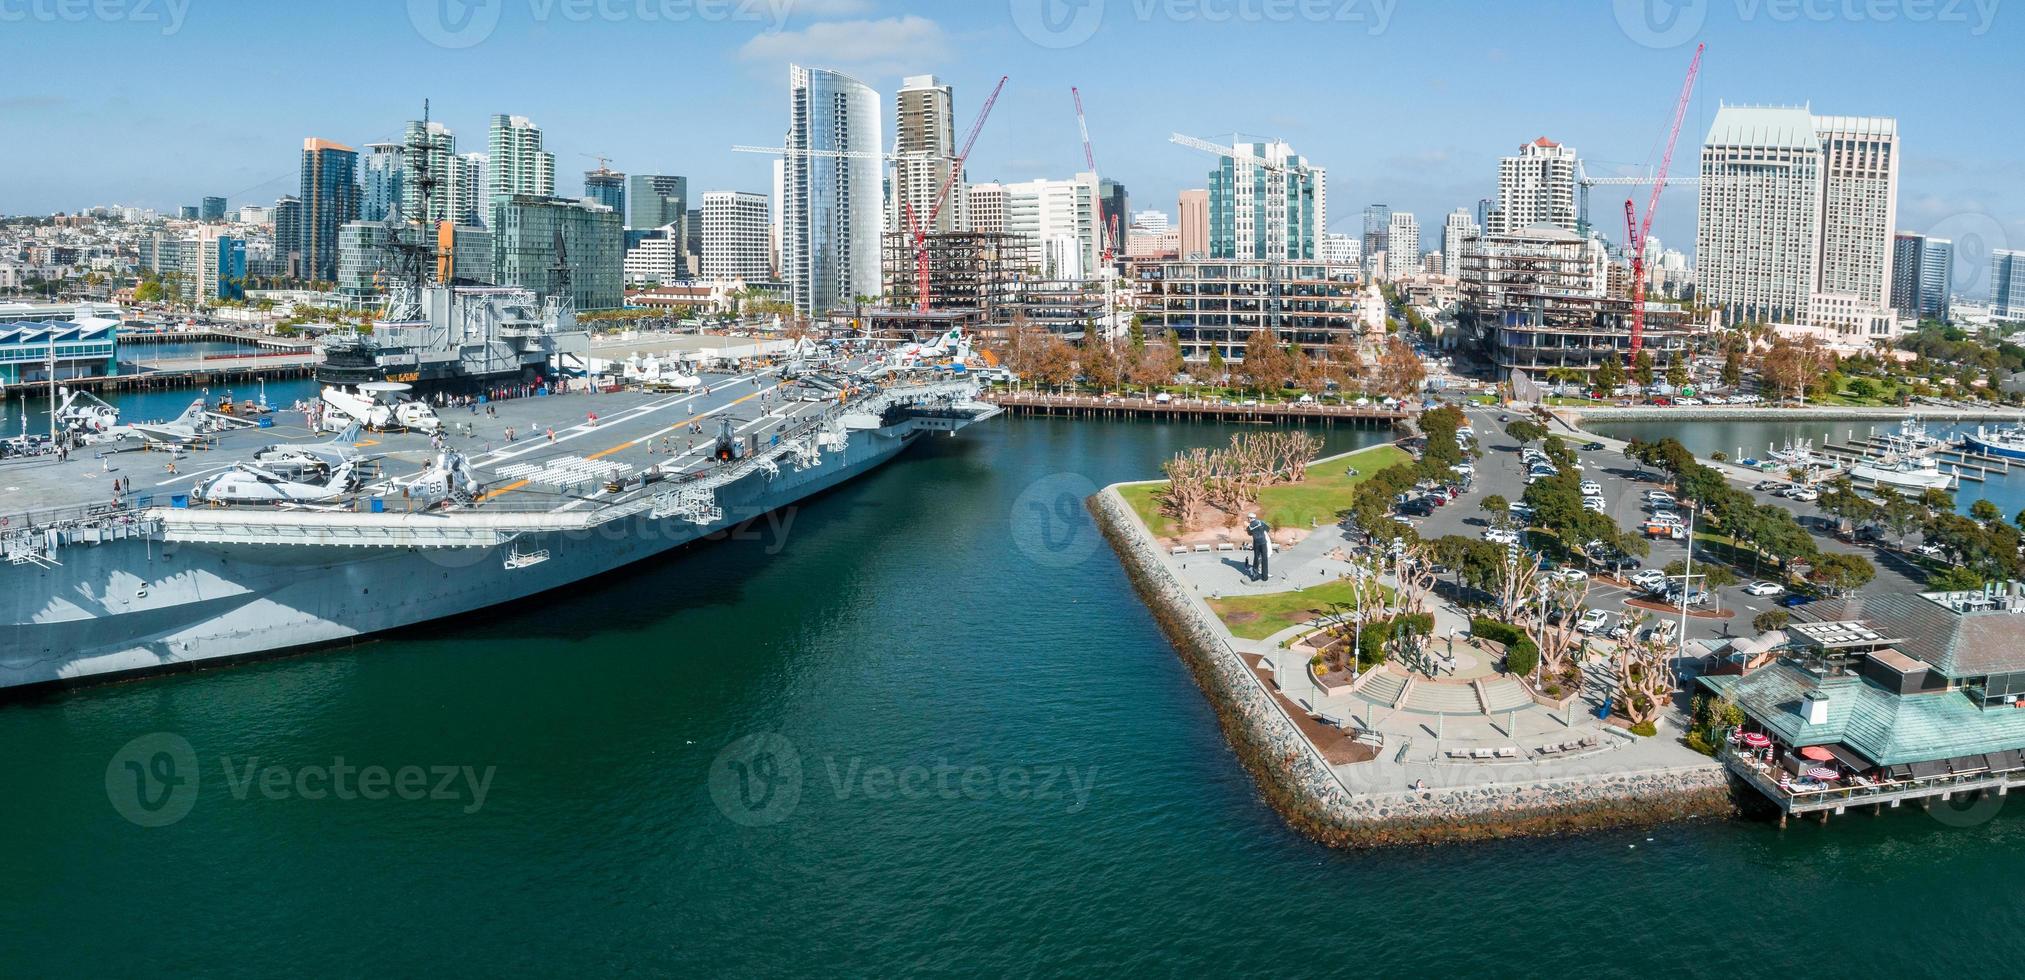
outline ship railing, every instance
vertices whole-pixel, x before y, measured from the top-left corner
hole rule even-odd
[[[0,532],[108,526],[141,522],[145,511],[166,501],[158,495],[145,494],[121,499],[118,503],[110,501],[0,512]]]

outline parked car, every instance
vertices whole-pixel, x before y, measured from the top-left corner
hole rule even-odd
[[[1552,579],[1573,584],[1587,582],[1588,574],[1580,568],[1560,568],[1550,573],[1549,577]]]
[[[1915,549],[1916,553],[1921,556],[1937,560],[1946,560],[1946,551],[1942,546],[1932,543],[1923,543]]]
[[[1595,452],[1605,450],[1604,444],[1592,441],[1580,447],[1585,451]]]
[[[1780,584],[1769,581],[1755,581],[1746,586],[1744,590],[1749,595],[1762,597],[1777,595],[1784,592],[1785,588]]]
[[[1652,593],[1664,593],[1667,587],[1668,581],[1664,573],[1656,569],[1646,569],[1632,576],[1630,580],[1632,584]]]
[[[1812,488],[1802,487],[1789,492],[1786,496],[1797,502],[1811,503],[1819,500],[1821,495],[1818,491]]]
[[[1663,620],[1649,629],[1648,636],[1654,644],[1663,646],[1672,643],[1678,631],[1678,623],[1672,620]]]
[[[1501,544],[1512,545],[1518,542],[1518,532],[1508,528],[1489,528],[1483,534],[1483,540],[1495,544]]]
[[[1602,497],[1602,489],[1600,484],[1594,481],[1583,481],[1580,485],[1580,493],[1586,497],[1591,496]]]
[[[1583,508],[1588,511],[1599,514],[1605,514],[1607,511],[1607,505],[1603,497],[1597,496],[1592,496],[1583,498]]]
[[[1576,628],[1579,633],[1586,635],[1594,635],[1600,633],[1609,625],[1610,615],[1605,611],[1592,609],[1585,612],[1578,621]]]

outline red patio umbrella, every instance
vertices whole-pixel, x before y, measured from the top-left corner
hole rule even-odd
[[[1834,757],[1829,750],[1821,746],[1808,746],[1799,750],[1799,754],[1806,759],[1823,762],[1832,761]]]
[[[1743,741],[1745,744],[1754,748],[1763,748],[1771,745],[1771,739],[1767,736],[1761,733],[1752,732],[1744,734]]]
[[[1832,781],[1840,778],[1838,773],[1835,770],[1823,767],[1816,767],[1808,770],[1806,774],[1809,778],[1821,781]]]

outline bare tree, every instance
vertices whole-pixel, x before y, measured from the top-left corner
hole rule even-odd
[[[1640,615],[1632,625],[1632,633],[1618,646],[1618,708],[1635,726],[1656,722],[1665,709],[1677,684],[1672,664],[1672,650],[1656,642],[1643,628],[1646,617]]]

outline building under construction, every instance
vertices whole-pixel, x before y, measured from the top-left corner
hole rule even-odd
[[[1606,359],[1624,363],[1631,353],[1632,301],[1628,294],[1628,275],[1616,273],[1601,244],[1557,227],[1537,226],[1485,238],[1462,255],[1459,324],[1485,347],[1503,378],[1519,370],[1538,378],[1560,369],[1591,373]],[[1660,369],[1688,355],[1693,328],[1684,310],[1670,306],[1648,303],[1642,344]]]
[[[976,310],[982,323],[1002,322],[1010,318],[1008,306],[1018,301],[1019,283],[1030,275],[1037,262],[1033,239],[1027,236],[997,232],[952,232],[925,235],[930,311]],[[916,254],[911,234],[891,231],[883,236],[884,297],[890,306],[919,309],[919,284]]]
[[[1194,362],[1208,361],[1213,351],[1232,363],[1242,360],[1247,342],[1263,327],[1274,326],[1281,344],[1297,345],[1310,356],[1324,356],[1330,346],[1357,345],[1367,338],[1355,304],[1360,285],[1344,267],[1321,262],[1214,261],[1160,261],[1132,263],[1133,303],[1148,337],[1174,331],[1184,359]]]

